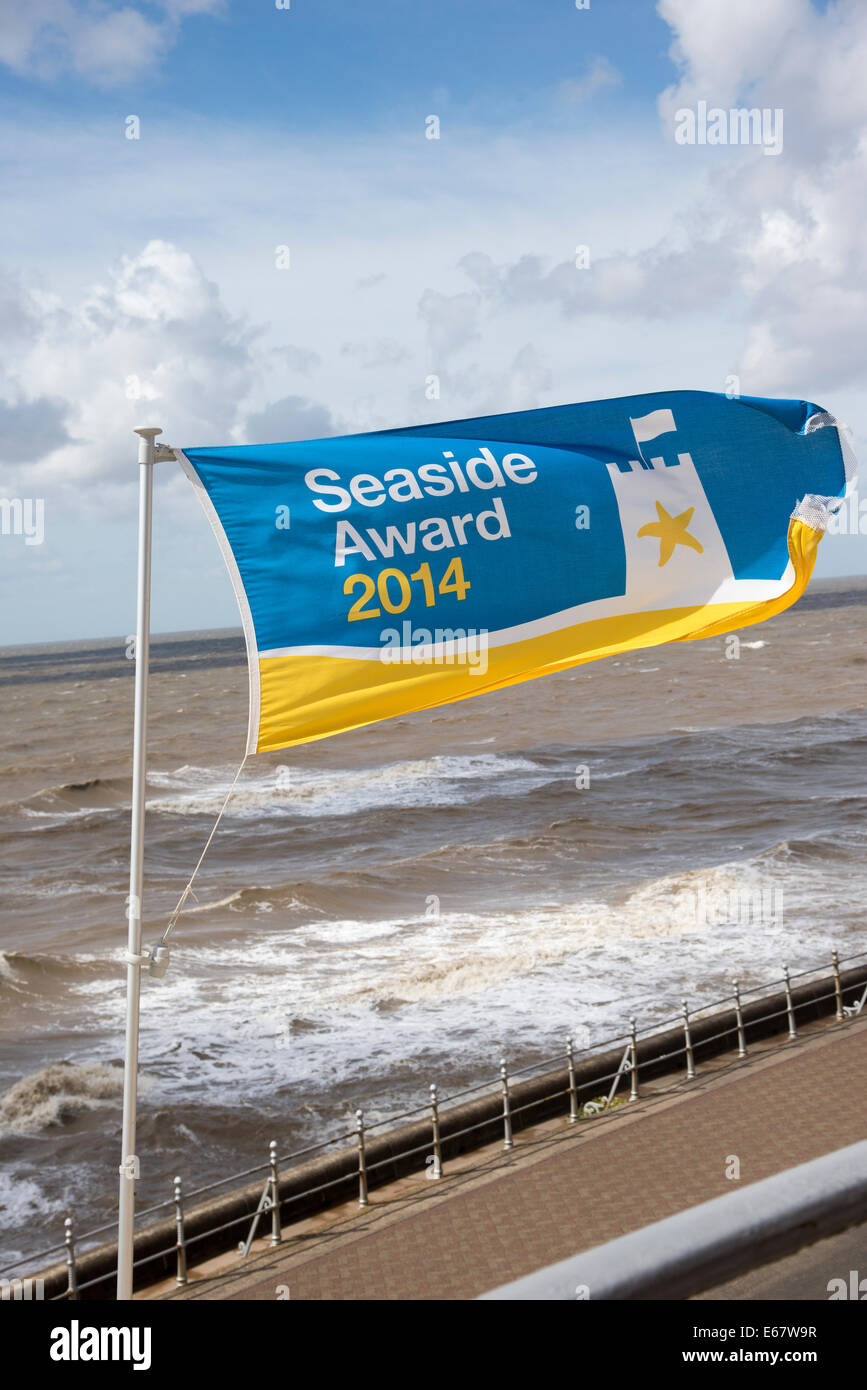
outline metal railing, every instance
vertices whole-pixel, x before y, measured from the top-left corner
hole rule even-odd
[[[235,1227],[249,1227],[237,1248],[241,1258],[248,1256],[263,1217],[270,1221],[270,1246],[282,1243],[285,1210],[294,1200],[307,1199],[347,1183],[348,1170],[295,1192],[282,1191],[281,1169],[346,1144],[356,1146],[358,1207],[368,1207],[371,1175],[387,1165],[419,1157],[418,1168],[434,1180],[444,1177],[443,1118],[458,1102],[500,1095],[503,1151],[513,1149],[515,1119],[537,1106],[568,1098],[568,1123],[575,1124],[611,1109],[622,1078],[629,1076],[629,1102],[639,1099],[639,1040],[643,1031],[646,1041],[673,1027],[683,1034],[680,1046],[647,1059],[657,1071],[661,1064],[682,1056],[685,1067],[681,1080],[689,1082],[696,1077],[695,1050],[729,1038],[736,1039],[738,1059],[747,1056],[746,1029],[785,1016],[788,1039],[798,1037],[792,983],[827,973],[827,966],[813,967],[793,975],[785,965],[780,979],[744,988],[733,979],[732,993],[693,1010],[684,998],[678,1013],[642,1030],[631,1017],[626,1032],[576,1051],[572,1037],[566,1039],[564,1051],[511,1071],[504,1057],[497,1076],[440,1098],[435,1083],[429,1086],[429,1100],[415,1108],[367,1124],[361,1107],[356,1111],[354,1127],[279,1157],[277,1141],[270,1141],[268,1161],[185,1192],[179,1175],[172,1179],[172,1196],[138,1212],[137,1221],[161,1212],[174,1214],[175,1242],[134,1260],[135,1269],[174,1257],[177,1285],[187,1284],[191,1247]],[[72,1216],[65,1217],[63,1241],[9,1263],[0,1272],[0,1278],[63,1251],[67,1271],[66,1288],[52,1298],[78,1300],[84,1290],[108,1281],[106,1270],[83,1282],[79,1277],[80,1245],[117,1228],[113,1221],[76,1235]],[[186,1234],[188,1204],[263,1173],[265,1183],[256,1209],[190,1235]],[[370,1161],[368,1150],[371,1136],[417,1117],[427,1118],[431,1134],[421,1142]],[[580,1105],[576,1068],[576,1055],[588,1061],[620,1045],[625,1047],[617,1067],[593,1078],[593,1088],[610,1082],[609,1092]],[[867,989],[847,1007],[843,1001],[840,966],[867,960],[867,951],[842,958],[831,951],[831,989],[808,1000],[811,1005],[833,999],[836,1021],[861,1013],[867,1002]],[[556,1065],[565,1071],[566,1085],[517,1104],[513,1088],[517,1078],[529,1078]],[[783,987],[786,1007],[743,1021],[744,996],[770,993]],[[727,1008],[734,1010],[733,1024],[693,1042],[696,1021]],[[491,1112],[482,1118],[445,1134],[448,1144],[497,1123]]]

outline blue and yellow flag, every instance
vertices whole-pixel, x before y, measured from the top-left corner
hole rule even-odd
[[[684,391],[616,399],[305,442],[189,450],[178,454],[213,526],[234,583],[246,635],[251,689],[248,752],[277,749],[473,695],[631,649],[719,634],[760,621],[794,603],[807,586],[828,515],[854,485],[854,461],[845,428],[815,404]]]

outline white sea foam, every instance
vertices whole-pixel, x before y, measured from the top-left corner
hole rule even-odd
[[[232,945],[179,947],[167,979],[149,993],[148,1008],[181,1035],[189,1018],[191,1038],[204,1025],[207,1036],[260,1038],[292,1018],[316,1019],[332,1030],[332,1047],[340,1053],[340,1030],[350,1016],[373,1023],[371,1012],[386,1004],[405,1003],[444,1009],[465,1032],[478,1008],[494,1014],[502,1010],[504,998],[517,992],[528,1017],[548,1016],[545,1000],[569,992],[566,983],[602,971],[612,990],[624,997],[661,972],[659,952],[695,941],[700,950],[729,952],[758,962],[793,936],[785,924],[773,921],[750,931],[740,924],[709,925],[696,910],[702,893],[722,903],[731,894],[756,893],[792,880],[785,844],[761,856],[644,882],[616,902],[582,900],[488,914],[447,912],[373,921],[320,920],[250,936]],[[798,865],[799,894],[787,891],[787,910],[795,911],[814,900],[816,875],[822,871]],[[433,1025],[423,1012],[413,1016],[419,1036]],[[810,941],[811,923],[804,922],[804,940]],[[120,1018],[120,996],[114,1004]]]
[[[770,877],[758,862],[739,862],[654,880],[640,886],[618,903],[576,902],[491,916],[458,915],[431,921],[422,918],[423,931],[414,937],[410,950],[395,923],[379,935],[391,936],[394,946],[379,951],[376,978],[359,979],[355,971],[350,984],[339,986],[332,1001],[357,999],[371,1002],[397,999],[407,1002],[431,1001],[484,991],[512,979],[526,979],[546,967],[564,962],[573,954],[589,948],[603,951],[614,945],[678,939],[708,930],[697,909],[703,898],[718,902],[752,887],[759,892]],[[357,940],[375,939],[370,924],[320,923],[302,933],[313,942],[317,936],[352,941],[354,926],[360,927]]]
[[[13,1236],[21,1232],[28,1223],[35,1218],[42,1222],[48,1217],[62,1212],[65,1208],[64,1202],[58,1199],[51,1199],[32,1178],[16,1175],[8,1170],[0,1171],[0,1229],[9,1230]],[[10,1263],[20,1256],[20,1251],[10,1247],[4,1247],[3,1260]]]
[[[20,897],[42,899],[97,897],[118,897],[118,891],[114,884],[100,883],[83,883],[79,881],[65,879],[50,881],[28,878],[27,880],[5,884],[2,891]]]
[[[6,953],[0,950],[0,980],[4,980],[13,985],[18,982],[18,976]]]
[[[111,814],[115,808],[95,806],[75,809],[69,808],[59,808],[55,810],[41,810],[21,805],[20,812],[23,817],[48,824],[63,823],[84,819],[90,816],[102,814]]]
[[[554,1056],[568,1031],[594,1045],[620,1035],[631,1012],[648,1028],[676,1016],[684,995],[693,1008],[727,995],[734,974],[744,986],[779,978],[783,961],[796,971],[825,959],[832,944],[847,950],[834,896],[822,899],[835,925],[824,931],[812,913],[820,888],[828,882],[824,866],[780,844],[769,852],[692,873],[655,878],[608,902],[577,899],[560,907],[548,903],[485,914],[443,911],[438,919],[418,914],[370,921],[316,919],[287,928],[276,913],[259,929],[253,916],[239,922],[245,933],[231,942],[189,945],[179,938],[166,979],[148,985],[142,1044],[142,1077],[153,1084],[144,1106],[225,1107],[227,1092],[268,1108],[275,1096],[289,1095],[293,1122],[308,1116],[317,1134],[334,1131],[345,1095],[374,1115],[423,1101],[428,1080],[440,1081],[443,1095],[484,1071],[487,1057],[494,1078],[501,1055]],[[786,921],[752,928],[724,923],[707,927],[696,921],[694,906],[699,889],[719,893],[786,883]],[[124,1014],[123,991],[82,1000],[113,1047],[120,1047]],[[845,874],[837,891],[844,909],[853,884]]]
[[[501,792],[529,789],[552,780],[552,775],[527,758],[481,754],[446,756],[400,762],[367,769],[315,771],[287,766],[239,781],[225,814],[240,816],[260,815],[264,811],[314,817],[356,813],[374,809],[396,807],[452,805],[457,787],[464,802],[489,795],[492,787]],[[150,798],[148,811],[176,814],[218,814],[232,778],[215,774],[214,770],[185,766],[171,773],[151,773],[148,781],[166,794]]]

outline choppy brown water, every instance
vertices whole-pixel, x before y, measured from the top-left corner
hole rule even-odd
[[[864,949],[866,587],[851,579],[815,588],[795,609],[743,633],[739,660],[726,657],[726,639],[659,648],[250,762],[198,883],[198,901],[179,927],[169,975],[143,989],[141,1153],[143,1202],[163,1197],[175,1170],[194,1183],[261,1161],[272,1136],[283,1149],[340,1131],[359,1102],[373,1118],[422,1102],[432,1079],[446,1092],[488,1076],[504,1050],[515,1065],[559,1051],[567,1030],[588,1041],[617,1033],[633,1011],[646,1023],[669,1015],[684,992],[697,1002],[723,995],[733,972],[749,982],[814,964],[836,943],[842,954]],[[113,1215],[119,1143],[132,672],[121,641],[0,650],[0,852],[2,1052],[0,1056],[0,1246],[8,1256],[57,1239],[67,1207],[87,1226]],[[240,636],[218,632],[157,640],[153,650],[145,940],[157,936],[200,851],[240,757],[246,724],[246,675]],[[771,921],[743,912],[743,894],[776,906]],[[695,913],[702,891],[719,909],[710,924]]]

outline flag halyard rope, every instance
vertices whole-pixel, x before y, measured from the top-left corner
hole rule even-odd
[[[245,766],[249,755],[245,753],[226,794],[219,812],[201,854],[170,918],[158,945],[164,945],[182,913],[189,896],[196,897],[192,890],[193,884],[205,858],[243,770]]]

